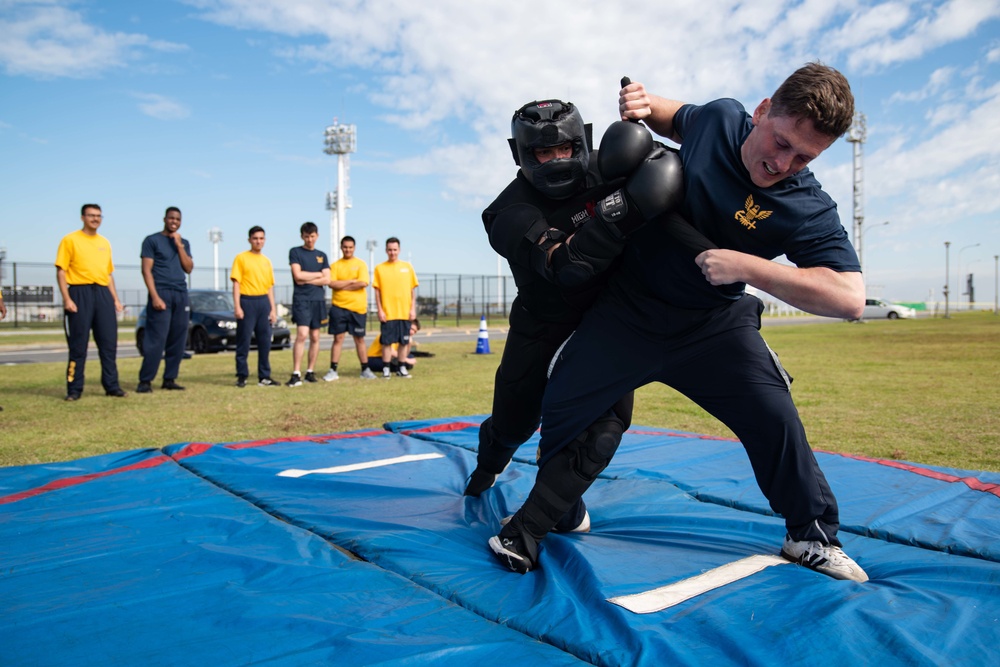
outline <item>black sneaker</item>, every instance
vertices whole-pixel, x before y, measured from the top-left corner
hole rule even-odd
[[[64,400],[70,402],[79,400],[81,396],[79,393],[68,393],[65,398]]]
[[[152,387],[150,382],[139,382],[136,389],[136,393],[140,394],[147,393],[152,393],[153,391]]]
[[[263,387],[280,386],[280,384],[269,377],[266,377],[259,380],[258,385]]]
[[[292,387],[302,386],[302,381],[301,377],[299,373],[293,373],[290,378],[285,386]],[[261,381],[262,385],[263,387],[263,381]]]
[[[490,538],[488,544],[494,554],[502,564],[512,571],[523,574],[536,567],[538,555],[538,546],[534,539],[520,531],[520,515],[515,514],[498,535]]]
[[[235,386],[239,388],[243,388],[246,387],[246,383],[247,377],[245,376],[238,376],[237,381]]]
[[[185,387],[180,385],[173,379],[165,379],[162,383],[161,388],[165,390],[170,390],[181,391],[185,390]]]
[[[318,382],[314,371],[307,371],[303,380],[308,383],[314,383]]]
[[[120,388],[115,389],[109,390],[106,391],[106,396],[113,397],[124,397],[128,394]]]

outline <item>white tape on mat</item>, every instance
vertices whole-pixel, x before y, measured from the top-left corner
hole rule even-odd
[[[444,458],[444,454],[438,453],[429,453],[427,454],[406,455],[394,458],[377,460],[341,466],[309,470],[290,469],[279,472],[276,476],[297,478],[312,474],[336,474],[412,462],[435,459]]]
[[[702,594],[729,584],[752,575],[768,567],[790,563],[780,556],[766,555],[754,555],[719,567],[678,582],[652,590],[637,594],[613,597],[606,600],[635,613],[642,614],[658,612]]]

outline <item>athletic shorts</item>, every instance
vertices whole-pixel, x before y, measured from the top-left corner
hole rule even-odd
[[[353,337],[364,337],[366,334],[366,315],[362,313],[358,313],[344,309],[340,307],[331,305],[329,311],[329,328],[328,332],[333,335],[348,333]]]
[[[326,307],[324,301],[307,301],[295,300],[293,297],[292,312],[292,320],[298,326],[307,326],[311,329],[320,329],[327,323],[326,314]]]
[[[380,342],[385,347],[398,343],[404,345],[409,344],[410,340],[410,330],[411,322],[408,320],[391,320],[381,324],[381,329]]]

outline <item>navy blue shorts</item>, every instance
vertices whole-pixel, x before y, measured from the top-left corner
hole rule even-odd
[[[326,306],[324,301],[307,301],[297,300],[293,298],[292,311],[292,320],[298,326],[307,326],[311,329],[321,329],[327,322],[327,313]]]
[[[408,320],[391,320],[381,324],[380,342],[385,347],[397,343],[404,345],[410,344],[410,332],[411,322]]]
[[[331,306],[329,310],[329,328],[328,332],[333,335],[348,333],[353,337],[364,337],[366,334],[366,316],[365,314],[347,310],[337,306]]]

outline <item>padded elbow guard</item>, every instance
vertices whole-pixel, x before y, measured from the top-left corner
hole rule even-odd
[[[548,266],[548,251],[555,245],[563,242],[567,235],[561,231],[551,228],[539,209],[528,204],[515,204],[502,210],[487,226],[490,242],[494,250],[513,264],[530,267],[538,274],[550,277]]]

